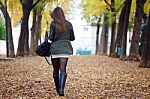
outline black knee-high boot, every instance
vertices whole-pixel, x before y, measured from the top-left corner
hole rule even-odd
[[[59,94],[60,96],[64,96],[64,89],[67,76],[66,72],[62,72],[60,73],[59,86]]]
[[[59,93],[59,74],[53,74],[53,78],[54,80],[57,93]]]

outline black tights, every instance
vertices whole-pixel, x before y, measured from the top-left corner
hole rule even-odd
[[[59,73],[59,69],[60,71],[61,72],[65,72],[66,74],[66,68],[68,60],[68,58],[52,58],[52,63],[54,71],[53,72],[54,75],[58,75]]]

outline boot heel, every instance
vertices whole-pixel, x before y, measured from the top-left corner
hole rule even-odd
[[[59,96],[64,96],[64,90],[59,90]]]

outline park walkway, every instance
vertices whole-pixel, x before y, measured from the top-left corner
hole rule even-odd
[[[65,95],[64,99],[150,99],[150,69],[144,68],[138,68],[138,62],[133,62],[121,61],[118,59],[105,56],[97,56],[93,55],[91,56],[72,56],[69,61],[67,69],[68,73],[68,78],[66,84]],[[44,58],[38,57],[25,57],[23,58],[17,58],[9,60],[0,60],[0,99],[57,99],[61,98],[56,93],[54,88],[54,84],[52,78],[52,67],[47,64]]]

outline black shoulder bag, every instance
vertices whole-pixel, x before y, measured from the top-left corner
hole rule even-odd
[[[41,56],[42,57],[49,57],[51,54],[50,49],[51,43],[49,42],[44,42],[42,43],[37,47],[36,51],[37,55]]]
[[[49,42],[48,41],[47,36],[48,38],[48,34],[47,32],[45,38],[44,42],[39,45],[36,50],[36,54],[42,57],[45,57],[46,60],[49,65],[51,65],[46,57],[51,57],[52,58],[50,47],[51,47],[51,43]]]

